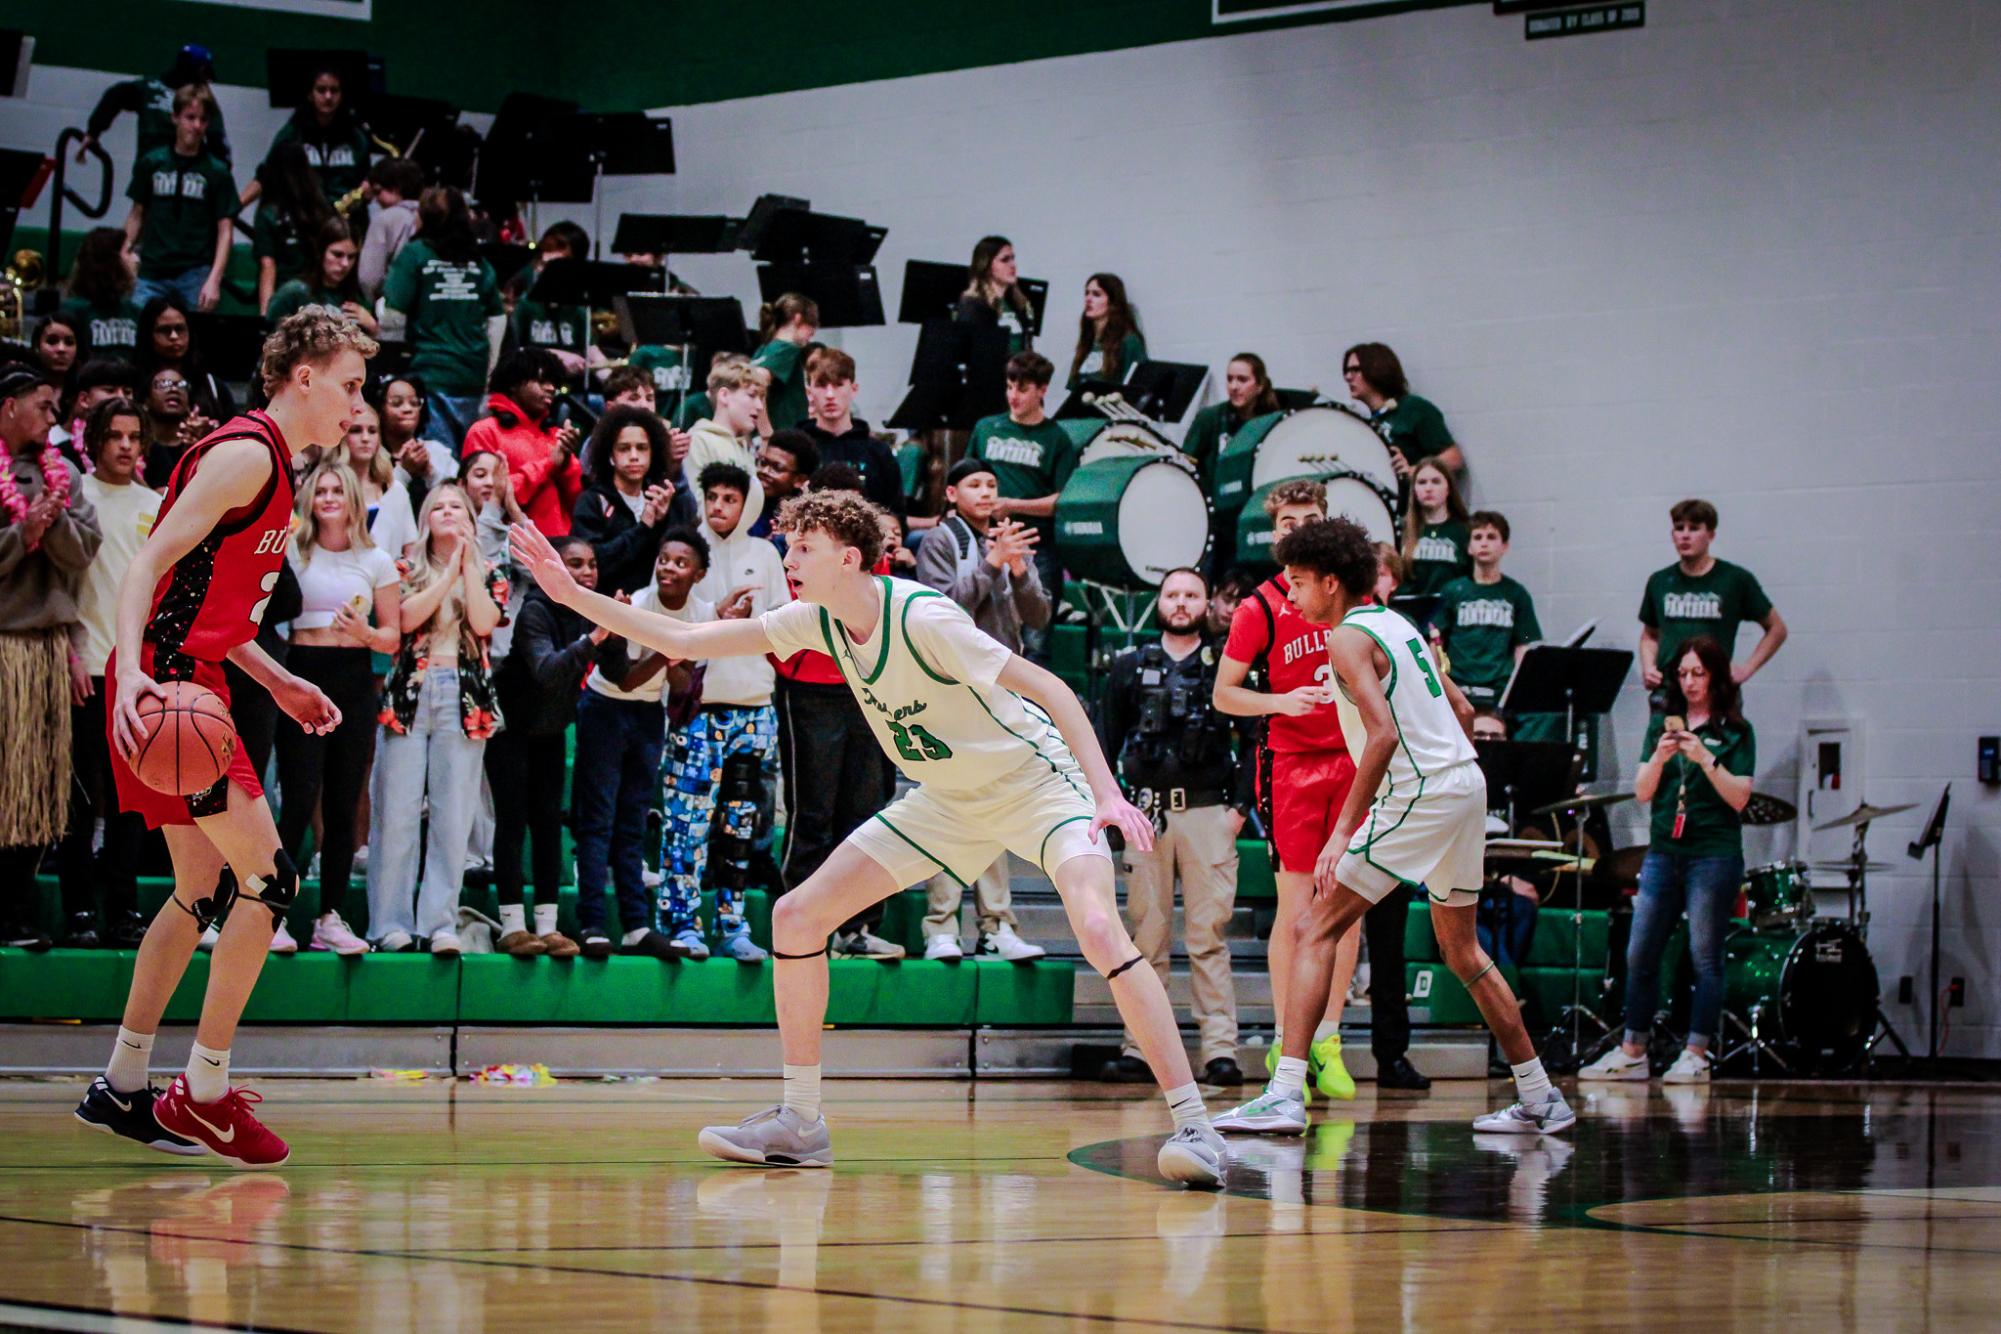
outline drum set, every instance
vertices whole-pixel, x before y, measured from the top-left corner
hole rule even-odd
[[[1881,1012],[1878,974],[1868,948],[1867,875],[1891,867],[1868,859],[1865,843],[1871,821],[1912,808],[1864,806],[1815,829],[1854,828],[1854,847],[1846,860],[1818,863],[1784,860],[1747,868],[1741,892],[1742,909],[1725,941],[1725,1032],[1718,1036],[1717,1063],[1762,1073],[1767,1060],[1784,1074],[1831,1076],[1857,1072],[1885,1039],[1908,1059],[1909,1050]],[[1636,891],[1647,848],[1629,847],[1592,857],[1585,815],[1633,799],[1629,792],[1574,796],[1538,808],[1529,814],[1573,823],[1573,834],[1560,840],[1489,838],[1490,874],[1554,873],[1547,902],[1560,899],[1564,876],[1570,876],[1570,909],[1580,914],[1587,899],[1612,904],[1608,967],[1599,1000],[1613,1016],[1622,1008],[1626,974],[1623,943],[1631,927],[1630,895]],[[1580,1066],[1617,1037],[1615,1028],[1584,1002],[1580,930],[1575,932],[1578,982],[1573,1004],[1551,1031]],[[1659,974],[1673,980],[1667,1024],[1655,1023],[1656,1035],[1672,1028],[1694,980],[1684,922],[1668,943]],[[1745,826],[1773,826],[1791,822],[1798,814],[1790,802],[1756,793],[1740,815]],[[1818,916],[1813,875],[1840,876],[1847,895],[1846,912]],[[1599,1035],[1596,1048],[1586,1050],[1585,1023]]]

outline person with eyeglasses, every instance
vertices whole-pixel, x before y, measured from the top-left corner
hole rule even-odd
[[[144,466],[145,484],[157,490],[165,486],[175,467],[191,444],[214,429],[215,423],[192,410],[188,381],[175,367],[163,366],[153,372],[146,386],[145,420],[148,431]]]
[[[1452,435],[1440,410],[1431,402],[1410,392],[1407,377],[1395,352],[1384,343],[1372,342],[1356,344],[1345,351],[1341,365],[1348,394],[1367,409],[1371,424],[1390,448],[1392,466],[1398,477],[1407,479],[1417,465],[1434,457],[1457,478],[1465,473],[1465,456]]]

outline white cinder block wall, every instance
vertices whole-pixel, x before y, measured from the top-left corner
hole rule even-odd
[[[1108,268],[1127,279],[1155,356],[1219,366],[1236,349],[1260,351],[1281,383],[1338,390],[1337,356],[1349,342],[1379,338],[1398,348],[1418,390],[1441,404],[1475,468],[1475,499],[1514,520],[1510,571],[1529,584],[1552,635],[1595,617],[1602,642],[1631,643],[1644,576],[1669,560],[1666,506],[1686,494],[1710,496],[1724,515],[1718,554],[1754,568],[1792,626],[1792,640],[1746,695],[1760,741],[1759,789],[1794,796],[1802,718],[1853,718],[1866,732],[1866,798],[1927,805],[1950,780],[1943,974],[1969,979],[1969,1005],[1953,1013],[1949,1054],[2001,1058],[2001,795],[1973,781],[1974,737],[2001,731],[2001,575],[1994,563],[2001,482],[2001,189],[2001,9],[1984,0],[1655,0],[1643,31],[1525,44],[1520,23],[1478,6],[673,109],[680,175],[608,184],[604,217],[627,210],[742,213],[758,192],[784,192],[891,228],[879,265],[892,317],[906,258],[961,261],[989,230],[1015,239],[1025,273],[1054,283],[1045,351],[1066,367],[1085,275]],[[1901,855],[1923,810],[1879,824],[1870,850],[1899,869],[1872,879],[1873,948],[1892,1019],[1922,1049],[1925,1009],[1894,1003],[1899,976],[1926,983],[1930,880]],[[899,400],[915,330],[895,325],[837,335],[861,363],[863,414],[880,422]],[[757,299],[752,266],[741,256],[679,259],[675,269],[708,292]],[[1635,677],[1612,720],[1606,760],[1622,776],[1634,763],[1645,707]],[[241,153],[259,154],[277,118],[247,95],[227,105]],[[37,99],[87,103],[101,80],[41,71]],[[1792,854],[1791,829],[1750,838],[1752,863]],[[1630,805],[1621,832],[1641,836]]]

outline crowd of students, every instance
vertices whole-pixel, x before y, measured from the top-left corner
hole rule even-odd
[[[457,951],[461,886],[469,868],[492,877],[499,903],[498,947],[519,955],[764,959],[744,922],[745,890],[800,884],[842,837],[890,800],[896,780],[826,655],[706,667],[630,650],[514,578],[504,533],[524,521],[551,537],[578,580],[689,621],[756,615],[791,599],[773,520],[780,502],[807,489],[854,489],[880,507],[891,530],[881,571],[919,579],[958,601],[1002,644],[1044,659],[1065,599],[1054,512],[1079,452],[1045,403],[1059,367],[1035,348],[1013,243],[993,235],[975,245],[957,318],[1007,329],[1006,406],[940,458],[945,507],[932,517],[891,442],[854,414],[858,369],[848,353],[822,344],[816,303],[792,294],[763,307],[753,355],[719,354],[700,382],[669,348],[601,349],[587,308],[547,305],[527,293],[548,260],[590,254],[589,238],[570,222],[546,228],[527,270],[502,282],[480,241],[521,236],[518,218],[482,211],[402,158],[375,162],[328,69],[241,191],[198,60],[179,81],[120,84],[91,119],[93,137],[123,108],[142,115],[127,223],[84,238],[62,304],[35,329],[32,361],[10,369],[0,422],[13,464],[0,543],[0,660],[12,635],[61,636],[75,715],[17,724],[58,762],[64,792],[20,794],[0,819],[1,855],[24,874],[54,850],[73,944],[130,945],[143,927],[133,900],[146,842],[105,785],[101,710],[110,600],[182,451],[236,411],[227,367],[210,366],[192,314],[217,306],[239,207],[255,204],[256,307],[273,321],[307,304],[334,306],[406,351],[372,386],[369,411],[301,477],[293,552],[265,619],[265,642],[342,707],[340,729],[308,737],[247,705],[237,727],[260,770],[273,772],[287,853],[315,857],[323,907],[309,942],[316,948]],[[1437,406],[1413,393],[1394,350],[1362,342],[1340,364],[1348,396],[1382,436],[1402,490],[1402,544],[1384,566],[1492,736],[1555,737],[1561,719],[1500,716],[1500,691],[1541,628],[1530,591],[1502,570],[1513,532],[1505,515],[1466,503],[1467,459]],[[1650,580],[1642,612],[1644,683],[1671,689],[1688,641],[1706,635],[1730,656],[1741,620],[1766,629],[1732,684],[1757,672],[1786,629],[1749,572],[1707,556],[1715,509],[1688,501],[1673,512],[1678,562]],[[1090,275],[1065,383],[1123,379],[1148,356],[1136,310],[1116,273]],[[1181,446],[1207,485],[1233,434],[1280,406],[1263,358],[1244,351],[1224,367],[1222,400],[1194,415]],[[1017,935],[1004,859],[976,879],[973,949],[1012,960],[1042,953]],[[1218,644],[1259,575],[1218,555],[1197,577],[1209,643]],[[944,876],[931,885],[925,956],[961,957],[960,885]],[[846,924],[835,952],[865,959],[901,956],[870,915]],[[558,930],[555,906],[567,826],[579,890],[577,938]],[[8,943],[43,940],[14,903]],[[570,744],[581,781],[566,802],[562,784]],[[1501,912],[1497,951],[1521,934]]]

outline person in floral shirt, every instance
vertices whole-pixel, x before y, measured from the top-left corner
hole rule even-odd
[[[470,499],[455,482],[431,488],[419,518],[420,544],[412,550],[402,584],[401,627],[405,639],[387,681],[380,721],[384,730],[379,756],[380,813],[372,832],[368,873],[371,928],[383,949],[402,950],[425,936],[433,953],[456,955],[460,948],[454,925],[469,836],[478,804],[485,743],[500,725],[488,647],[509,595],[498,567],[481,560]],[[419,877],[420,826],[414,814],[423,808],[428,789],[430,834]]]

